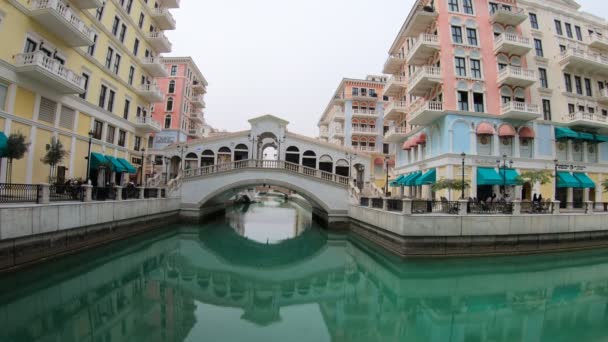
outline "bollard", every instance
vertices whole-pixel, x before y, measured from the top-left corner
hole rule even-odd
[[[161,188],[157,188],[157,199],[161,199],[162,197],[162,190]]]
[[[383,198],[383,206],[382,210],[384,211],[388,211],[388,199],[390,198],[385,198],[387,197]]]
[[[145,199],[145,187],[140,187],[138,188],[139,190],[139,199]]]
[[[412,199],[403,199],[403,207],[402,214],[405,215],[411,215],[412,213],[412,203],[413,203]]]
[[[116,201],[121,201],[122,199],[122,187],[120,186],[115,186],[114,189],[116,193]]]
[[[49,204],[50,202],[50,185],[48,184],[40,184],[40,190],[38,194],[37,203],[40,204]]]
[[[586,213],[587,214],[593,214],[594,212],[594,202],[588,201],[586,203],[585,201]]]
[[[83,185],[82,186],[84,189],[84,202],[92,202],[92,194],[93,186],[88,184]]]
[[[513,203],[513,215],[520,215],[521,213],[521,201],[519,200],[514,200]]]
[[[458,200],[459,209],[458,213],[460,216],[464,216],[468,215],[468,200],[463,199],[459,199],[461,200]]]
[[[560,208],[561,202],[559,201],[554,201],[553,204],[553,214],[556,215],[560,214]]]

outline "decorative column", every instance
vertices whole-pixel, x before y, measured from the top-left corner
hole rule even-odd
[[[567,191],[567,209],[573,209],[573,200],[574,202],[573,195],[573,188],[568,188]]]
[[[145,187],[140,187],[138,188],[139,192],[139,199],[145,199]]]
[[[120,186],[115,186],[114,189],[116,193],[116,199],[117,201],[121,201],[122,199],[122,187]]]
[[[82,186],[84,189],[84,202],[92,202],[92,194],[93,186],[88,184],[83,185]]]
[[[583,144],[583,162],[586,163],[588,162],[588,145],[587,141],[584,141]]]
[[[403,209],[402,214],[407,215],[411,215],[412,213],[412,200],[410,199],[403,199]]]
[[[514,158],[518,158],[521,156],[520,153],[520,140],[519,135],[517,132],[515,136],[513,139],[513,156]]]
[[[50,185],[48,184],[41,184],[40,186],[41,188],[39,193],[38,194],[37,203],[40,204],[49,204],[50,202]]]

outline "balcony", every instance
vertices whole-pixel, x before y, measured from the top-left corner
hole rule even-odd
[[[194,106],[194,107],[201,108],[205,108],[206,106],[206,104],[204,100],[202,95],[195,95],[191,97],[191,101]]]
[[[408,84],[408,90],[410,95],[419,96],[424,96],[430,91],[437,85],[443,82],[441,75],[441,69],[437,67],[429,66],[425,66],[418,69],[410,78]]]
[[[364,127],[353,125],[351,131],[353,135],[360,135],[377,136],[378,134],[378,129],[375,127]]]
[[[180,0],[159,0],[159,5],[166,8],[170,8],[172,9],[179,8],[180,6]]]
[[[384,90],[384,95],[387,96],[398,96],[401,91],[406,88],[407,84],[405,76],[392,76],[385,85]]]
[[[351,94],[351,98],[352,100],[361,101],[374,101],[372,102],[378,101],[378,95],[374,93],[370,94],[364,94],[359,93],[355,94]]]
[[[137,91],[138,95],[146,99],[148,102],[153,103],[160,102],[164,99],[163,95],[158,87],[154,84],[144,84],[139,87]]]
[[[196,128],[192,128],[188,129],[188,135],[195,138],[200,136],[201,134],[201,130]]]
[[[533,48],[530,38],[520,36],[515,34],[509,33],[503,33],[495,39],[494,44],[494,53],[504,53],[510,55],[515,55],[522,56],[530,52]]]
[[[397,143],[406,138],[407,132],[405,127],[395,126],[391,126],[384,135],[384,142],[387,143]]]
[[[403,114],[407,113],[407,106],[405,101],[393,101],[387,105],[384,116],[385,120],[397,120],[401,114]]]
[[[30,16],[41,25],[72,47],[87,46],[94,44],[92,31],[73,11],[73,10],[64,3],[58,0],[33,0],[31,4]]]
[[[325,130],[321,130],[320,133],[320,137],[324,138],[328,138],[329,136],[329,135],[326,129]]]
[[[151,45],[154,50],[160,53],[165,52],[171,52],[172,48],[172,45],[168,39],[163,33],[159,31],[149,32],[147,38],[148,43]]]
[[[191,109],[190,114],[189,112],[189,117],[192,121],[200,123],[203,123],[203,112],[197,109]]]
[[[408,37],[413,37],[417,36],[426,31],[429,26],[434,22],[435,22],[438,16],[438,12],[431,8],[425,7],[417,10],[411,15],[411,19],[404,31],[404,35]]]
[[[500,86],[504,85],[508,85],[514,87],[521,87],[526,88],[531,86],[536,83],[537,80],[535,71],[513,66],[507,66],[499,71],[498,82]]]
[[[207,93],[206,92],[206,87],[204,83],[197,80],[194,80],[192,84],[192,88],[193,94],[198,95]]]
[[[90,9],[102,7],[104,2],[101,0],[73,0],[71,1],[77,8],[82,9]]]
[[[602,35],[592,34],[589,38],[589,47],[597,49],[608,50],[608,37],[606,37]]]
[[[388,74],[397,74],[401,69],[406,60],[405,61],[405,56],[404,56],[400,54],[393,54],[395,55],[390,55],[385,63],[383,70],[383,73]]]
[[[353,117],[366,118],[377,118],[378,114],[376,111],[377,110],[363,109],[353,109]]]
[[[537,119],[541,117],[540,109],[538,105],[521,102],[513,101],[508,101],[510,102],[503,103],[501,107],[501,114],[503,118],[508,119],[518,120],[529,121]]]
[[[589,72],[595,74],[601,74],[605,75],[608,74],[608,56],[604,56],[596,53],[591,53],[585,50],[572,48],[569,48],[560,55],[560,65],[564,68],[572,68],[580,72]]]
[[[522,23],[529,18],[528,16],[522,8],[518,8],[513,6],[504,6],[504,5],[492,12],[490,20],[492,24],[497,23],[504,25],[511,26],[516,26]]]
[[[85,90],[83,84],[82,76],[65,67],[56,60],[48,56],[42,52],[38,51],[33,53],[19,54],[15,56],[15,66],[18,73],[40,82],[48,86],[48,88],[62,94],[82,94]]]
[[[345,115],[343,111],[341,110],[337,110],[333,112],[333,119],[337,121],[344,121],[345,119]]]
[[[440,48],[439,37],[435,35],[423,33],[417,39],[414,45],[409,51],[407,55],[407,63],[413,65],[422,65],[427,64],[429,58],[433,57]]]
[[[168,73],[164,64],[162,64],[160,58],[156,57],[148,57],[143,59],[142,60],[142,66],[145,71],[153,77],[167,77]]]
[[[176,26],[176,22],[169,10],[166,8],[160,7],[152,10],[151,17],[156,21],[158,29],[163,30],[175,30]]]
[[[377,148],[374,146],[354,146],[353,149],[363,152],[373,153],[377,152]]]
[[[419,126],[423,125],[427,125],[446,115],[443,109],[443,103],[435,101],[424,101],[413,107],[410,113],[410,124]]]
[[[597,97],[597,101],[601,104],[608,105],[608,88],[604,88],[599,91]]]
[[[150,117],[141,117],[141,116],[136,118],[135,126],[138,131],[145,134],[150,133],[157,133],[161,131],[161,124]]]
[[[330,135],[331,138],[342,138],[344,137],[344,133],[342,129],[335,129]]]
[[[564,122],[570,127],[584,127],[597,128],[599,127],[604,128],[608,128],[608,117],[604,116],[600,114],[596,114],[580,112],[575,112],[564,116]]]

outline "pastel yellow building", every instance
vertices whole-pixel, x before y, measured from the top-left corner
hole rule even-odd
[[[20,131],[31,145],[24,158],[13,163],[12,183],[48,183],[49,168],[40,161],[52,139],[59,139],[70,153],[59,167],[58,175],[63,179],[86,178],[89,135],[93,137],[91,151],[116,158],[121,158],[135,165],[139,174],[143,148],[147,148],[150,133],[160,132],[160,124],[151,119],[150,104],[162,100],[162,95],[153,79],[169,74],[160,60],[160,54],[171,51],[171,44],[162,31],[175,29],[175,21],[168,9],[179,7],[179,0],[70,0],[8,0],[0,2],[0,40],[2,44],[0,51],[0,132],[7,136]],[[0,183],[6,179],[7,161],[3,158],[0,170]]]

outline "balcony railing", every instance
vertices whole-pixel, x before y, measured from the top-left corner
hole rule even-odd
[[[206,104],[204,100],[202,95],[195,95],[191,97],[192,103],[196,106],[203,108],[207,107],[206,106]]]
[[[421,33],[418,37],[413,46],[409,51],[407,55],[407,59],[408,63],[416,65],[423,64],[440,48],[439,36],[431,34],[425,33]]]
[[[526,37],[511,33],[503,33],[495,39],[494,44],[494,50],[496,53],[501,52],[516,55],[523,55],[527,53],[532,50],[532,46],[531,39]]]
[[[15,55],[16,61],[16,66],[19,72],[27,73],[30,77],[35,78],[53,86],[55,90],[64,93],[81,93],[85,91],[83,84],[82,76],[77,74],[60,63],[56,60],[48,56],[41,51]]]
[[[385,63],[383,71],[386,74],[394,74],[398,73],[401,68],[401,67],[405,62],[405,56],[401,54],[392,54],[394,55],[390,55]]]
[[[600,114],[593,113],[589,113],[577,111],[578,112],[570,113],[564,117],[568,123],[580,125],[584,125],[585,122],[591,125],[598,124],[604,125],[608,124],[608,117]]]
[[[160,123],[153,119],[149,116],[145,117],[141,116],[136,118],[136,124],[141,128],[150,128],[154,131],[160,132],[162,128]]]
[[[59,0],[33,0],[31,3],[31,16],[37,19],[40,23],[65,41],[71,46],[83,46],[93,44],[93,32],[68,5]]]
[[[500,84],[505,84],[515,86],[528,87],[537,82],[535,71],[514,66],[508,66],[503,68],[499,72],[498,79]]]
[[[374,146],[354,146],[356,147],[352,147],[356,150],[364,152],[376,152],[377,150],[378,149]]]
[[[352,125],[352,130],[353,134],[376,134],[378,133],[378,129],[375,127],[364,127]]]
[[[608,37],[601,35],[595,34],[591,34],[589,37],[589,42],[590,40],[589,46],[594,48],[603,49],[608,49]]]
[[[599,90],[597,98],[600,103],[604,104],[608,103],[608,88],[604,88],[604,89]]]
[[[165,66],[161,61],[160,57],[146,57],[142,59],[142,66],[151,76],[156,77],[164,77],[169,76]]]
[[[608,71],[608,56],[590,52],[584,49],[569,48],[563,52],[560,57],[560,64],[564,67],[572,66],[576,68],[593,72],[594,71],[600,70],[604,72]]]
[[[171,8],[179,8],[180,6],[180,0],[160,0],[159,2],[162,7]]]
[[[441,74],[441,68],[427,65],[418,69],[410,78],[408,82],[408,90],[411,95],[419,96],[423,96],[424,94],[438,83],[442,81]]]
[[[172,45],[168,38],[165,36],[163,32],[157,31],[152,31],[154,32],[149,32],[148,39],[149,42],[156,51],[161,52],[170,52],[172,49]]]
[[[174,30],[176,27],[176,22],[174,18],[168,9],[163,7],[158,7],[160,8],[155,8],[152,12],[152,17],[154,17],[158,25],[158,28],[162,30]]]
[[[376,110],[364,109],[353,109],[353,113],[356,115],[361,116],[376,116],[377,114]]]
[[[508,101],[510,102],[503,103],[501,107],[501,114],[510,118],[517,119],[534,119],[540,116],[540,109],[538,105],[515,101]],[[526,116],[525,118],[521,116]]]
[[[405,88],[407,80],[405,76],[393,76],[388,79],[384,89],[384,94],[387,96],[394,96],[398,94],[400,90]]]
[[[392,140],[391,138],[397,136],[399,136],[407,134],[407,130],[406,127],[400,126],[390,126],[386,133],[384,134],[385,138],[385,139]]]
[[[139,95],[145,98],[150,102],[159,102],[163,100],[163,95],[157,85],[153,84],[144,84],[140,86],[139,91]]]
[[[520,24],[524,22],[527,18],[525,11],[521,8],[513,6],[500,6],[491,13],[491,23],[498,23],[506,25],[515,26]]]
[[[412,109],[410,115],[410,123],[413,125],[421,125],[430,123],[434,121],[443,115],[443,103],[436,101],[423,101],[417,103]]]

